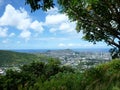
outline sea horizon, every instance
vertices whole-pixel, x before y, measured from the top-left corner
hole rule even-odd
[[[62,50],[72,50],[78,52],[109,52],[110,48],[55,48],[57,49],[53,48],[55,49],[0,49],[1,50],[6,50],[18,52],[27,53],[39,53],[40,52],[41,53],[49,51]]]

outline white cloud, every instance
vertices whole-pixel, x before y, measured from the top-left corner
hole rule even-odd
[[[29,18],[27,19],[23,19],[17,24],[17,28],[20,30],[28,30],[30,28],[31,22]]]
[[[43,37],[39,38],[34,38],[34,40],[45,41],[64,41],[69,40],[69,38],[59,37]]]
[[[0,37],[7,37],[8,36],[7,32],[8,34],[8,28],[1,28],[0,26]]]
[[[12,5],[8,4],[5,9],[4,13],[0,18],[0,26],[11,26],[17,28],[17,30],[21,30],[20,37],[25,39],[29,39],[27,38],[30,37],[31,33],[30,30],[32,30],[36,32],[43,32],[43,30],[44,30],[42,26],[44,25],[40,22],[36,20],[34,21],[33,22],[31,18],[28,14],[27,11],[22,8],[18,9],[15,9]]]
[[[22,42],[18,41],[17,40],[17,44],[20,44]]]
[[[57,45],[60,47],[69,48],[78,46],[78,44],[70,43],[64,44],[66,43],[61,43]]]
[[[59,13],[58,10],[59,9],[55,7],[55,8],[50,9],[47,14],[48,14],[45,19],[45,26],[47,26],[51,29],[48,30],[52,33],[54,33],[58,31],[59,32],[66,33],[66,31],[69,35],[69,32],[75,32],[75,26],[76,26],[75,22],[70,22],[70,21],[67,15]]]
[[[71,43],[69,43],[69,44],[67,45],[71,47],[75,45]]]
[[[13,26],[20,30],[25,30],[29,29],[31,23],[31,19],[28,14],[27,11],[23,10],[25,9],[20,8],[20,10],[16,10],[12,5],[8,4],[5,9],[5,11],[2,17],[0,17],[0,25],[3,26]]]
[[[7,39],[2,41],[3,44],[6,44],[10,41]]]
[[[58,44],[58,47],[65,48],[79,48],[77,47],[84,48],[102,48],[100,47],[104,48],[106,46],[102,43],[95,44],[86,42],[81,42],[83,43],[62,43]]]
[[[20,8],[20,10],[16,10],[12,5],[8,4],[6,7],[5,11],[2,17],[0,17],[0,26],[11,26],[15,27],[20,30],[22,30],[20,34],[21,38],[28,39],[29,36],[31,35],[29,31],[27,31],[29,28],[31,23],[31,19],[28,14],[24,9]],[[11,36],[15,35],[13,34],[9,35]]]
[[[36,19],[35,21],[31,23],[31,28],[36,31],[41,33],[41,31],[42,33],[44,29],[43,29],[42,25],[43,23],[42,22],[38,22]]]
[[[88,44],[82,43],[70,43],[64,44],[66,43],[61,43],[57,45],[60,47],[71,48],[75,48],[80,47],[85,48],[94,47],[95,45],[91,43],[86,43]]]
[[[9,37],[11,37],[15,36],[15,33],[10,33]]]
[[[61,25],[59,26],[59,30],[63,31],[64,32],[71,32],[75,31],[75,22],[65,22],[61,23]]]
[[[56,28],[52,28],[49,30],[52,34],[53,33],[58,30]]]
[[[32,32],[25,30],[27,31],[22,31],[22,34],[21,32],[20,37],[26,40],[26,41],[30,39],[31,33]]]
[[[54,15],[57,14],[58,14],[58,9],[59,8],[55,7],[53,8],[52,8],[48,10],[47,11],[46,13],[50,15],[53,15],[54,13]]]
[[[15,9],[12,5],[8,4],[5,9],[5,11],[2,17],[0,17],[0,25],[1,25],[5,26],[3,25],[10,26],[15,26],[19,28],[19,26],[20,24],[25,25],[25,23],[23,23],[23,20],[25,20],[29,19],[29,17],[26,11],[22,9],[18,10]]]
[[[63,14],[57,14],[55,15],[47,15],[45,21],[46,24],[49,25],[53,25],[56,24],[54,25],[59,24],[66,21],[67,20],[68,20],[67,16]]]
[[[70,27],[68,23],[62,23],[59,28],[61,30],[65,30],[70,28],[68,27]]]
[[[66,47],[66,45],[62,43],[61,43],[57,46],[62,47]]]

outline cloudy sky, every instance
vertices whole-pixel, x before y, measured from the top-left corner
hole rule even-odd
[[[75,30],[75,22],[70,22],[67,16],[58,12],[58,8],[56,7],[51,9],[47,12],[44,12],[40,10],[33,13],[31,13],[31,10],[29,6],[24,4],[25,2],[25,0],[0,0],[0,49],[57,49],[76,48],[105,48],[109,47],[105,44],[106,43],[100,42],[95,45],[92,44],[92,43],[82,40],[82,33],[77,33]]]

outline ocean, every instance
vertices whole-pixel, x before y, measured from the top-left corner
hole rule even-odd
[[[18,49],[16,50],[10,50],[12,51],[26,53],[44,53],[48,51],[62,50],[66,50],[64,49]],[[77,52],[109,52],[109,48],[88,48],[86,49],[83,48],[79,49],[69,49]]]

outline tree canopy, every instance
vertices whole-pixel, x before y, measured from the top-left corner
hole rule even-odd
[[[120,1],[118,0],[57,0],[60,8],[61,12],[67,14],[69,18],[71,21],[75,21],[77,25],[76,24],[76,29],[78,32],[82,31],[84,35],[83,38],[84,39],[90,42],[97,43],[95,42],[103,41],[109,45],[110,45],[114,48],[112,49],[111,50],[113,58],[115,57],[119,57],[120,59]],[[27,4],[29,4],[31,7],[32,11],[33,11],[37,10],[41,8],[41,9],[47,11],[45,10],[52,8],[50,7],[54,7],[54,0],[26,0]]]
[[[38,10],[39,9],[43,9],[41,10],[47,11],[47,9],[53,8],[55,4],[54,5],[53,0],[25,0],[25,4],[29,4],[31,8],[31,10],[32,12]]]

